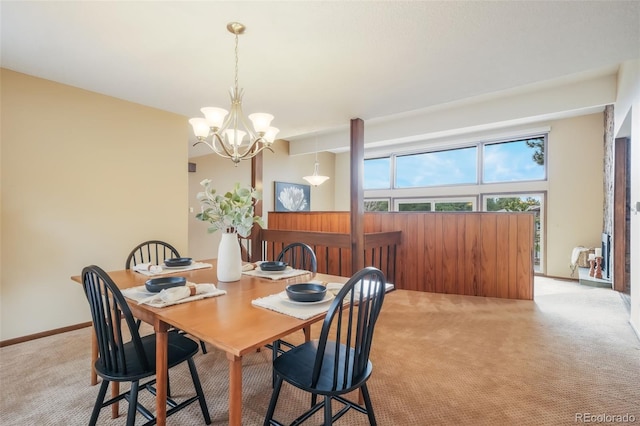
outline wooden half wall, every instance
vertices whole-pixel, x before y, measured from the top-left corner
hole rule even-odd
[[[534,217],[531,213],[445,212],[412,213],[404,212],[366,212],[365,216],[364,233],[401,231],[402,235],[396,258],[395,288],[440,293],[533,300],[533,275]],[[350,212],[307,212],[293,213],[269,212],[269,229],[350,233]]]

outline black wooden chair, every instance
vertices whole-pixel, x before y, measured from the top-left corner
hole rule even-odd
[[[159,240],[150,240],[139,244],[131,251],[126,260],[125,269],[130,269],[137,264],[151,263],[155,265],[161,265],[165,259],[181,257],[177,249],[176,249],[169,243]],[[203,354],[207,353],[205,342],[201,341],[200,342],[201,349]],[[139,329],[141,320],[137,319],[136,324]]]
[[[179,258],[180,256],[178,250],[168,243],[158,240],[150,240],[139,244],[131,251],[126,260],[125,269],[130,269],[136,265],[146,263],[151,263],[155,265],[161,265],[165,259],[172,258]]]
[[[302,423],[319,410],[324,407],[324,425],[330,425],[352,408],[368,415],[370,425],[377,424],[366,383],[372,372],[372,364],[369,357],[374,331],[374,327],[382,306],[385,294],[385,277],[381,271],[372,267],[367,267],[356,273],[343,287],[332,302],[322,326],[319,339],[307,342],[296,347],[277,357],[273,363],[276,381],[265,420],[264,425],[282,425],[273,418],[283,381],[311,394],[311,408],[295,420],[293,424]],[[361,391],[365,406],[347,400],[343,395],[358,389]],[[340,402],[345,405],[334,415],[331,406],[332,399]],[[317,396],[324,398],[317,404]]]
[[[107,273],[97,266],[93,265],[84,268],[82,274],[85,293],[89,303],[98,345],[99,356],[94,365],[97,373],[102,379],[101,385],[89,423],[95,426],[101,409],[123,399],[127,400],[129,404],[127,419],[127,426],[133,426],[135,422],[136,412],[140,412],[148,420],[147,425],[155,424],[155,419],[152,412],[138,402],[139,389],[146,389],[155,395],[155,377],[140,385],[141,380],[154,376],[156,372],[156,341],[155,334],[141,337],[131,312],[123,295]],[[187,361],[196,394],[180,403],[167,397],[168,406],[167,417],[198,400],[206,425],[211,422],[198,374],[192,357],[198,352],[198,344],[190,339],[176,332],[169,332],[168,337],[168,369]],[[109,382],[132,382],[128,391],[108,400],[104,401]],[[127,343],[123,340],[128,332],[131,338]]]
[[[292,268],[297,269],[307,270],[311,272],[315,275],[317,272],[317,259],[314,251],[309,245],[299,242],[292,243],[283,248],[276,260],[279,261],[287,262]]]
[[[275,260],[285,262],[294,269],[309,270],[314,276],[317,272],[317,258],[314,251],[309,245],[299,242],[295,243],[292,243],[283,248],[283,249]],[[265,346],[272,350],[272,358],[275,362],[276,357],[286,351],[281,347],[284,346],[290,349],[296,346],[282,339],[279,339],[271,344]],[[273,373],[272,382],[272,386],[275,385],[275,373]]]

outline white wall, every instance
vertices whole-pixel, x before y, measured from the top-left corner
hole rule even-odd
[[[107,270],[123,269],[126,258],[131,249],[140,242],[155,238],[170,241],[181,252],[187,250],[187,150],[188,126],[184,117],[2,69],[1,74],[1,218],[0,341],[90,321],[89,309],[81,286],[71,281],[71,276],[80,274],[84,266],[96,264]]]
[[[576,246],[600,247],[603,222],[603,187],[604,123],[603,113],[589,115],[551,122],[548,145],[548,176],[549,184],[547,208],[547,237],[546,252],[547,276],[569,277],[571,272],[569,266],[572,249]]]

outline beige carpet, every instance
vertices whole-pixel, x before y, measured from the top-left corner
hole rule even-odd
[[[620,295],[610,290],[581,286],[575,283],[536,277],[534,302],[429,294],[418,301],[392,293],[387,296],[399,299],[402,309],[392,310],[385,304],[377,327],[372,356],[374,372],[369,385],[379,425],[576,425],[576,415],[590,415],[591,424],[599,419],[614,420],[616,415],[630,415],[640,424],[640,342],[628,323],[628,313]],[[89,386],[89,328],[0,349],[0,425],[86,425],[99,387]],[[270,352],[266,349],[244,359],[244,425],[261,425],[271,391]],[[214,425],[227,425],[227,363],[223,354],[211,349],[208,355],[197,354],[196,359]],[[283,421],[290,421],[307,406],[307,396],[285,385],[275,416]],[[204,425],[197,404],[168,419],[171,425]],[[186,366],[184,370],[172,370],[171,383],[174,394],[192,392]],[[364,415],[352,411],[337,423],[350,426],[368,424]],[[98,424],[123,425],[126,418],[111,420],[107,409],[102,411]],[[321,424],[316,418],[308,424]],[[127,409],[122,403],[121,414]]]

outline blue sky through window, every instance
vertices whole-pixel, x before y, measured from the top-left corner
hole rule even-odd
[[[365,160],[364,175],[364,189],[371,189],[390,188],[390,157],[384,158]]]
[[[399,156],[396,157],[396,179],[395,188],[405,188],[461,184],[477,184],[477,146]],[[513,141],[481,145],[483,149],[483,183],[541,180],[545,179],[545,166],[536,163],[533,158],[536,148],[528,147],[525,140]],[[370,189],[391,188],[390,173],[391,158],[366,159],[364,173],[364,189]],[[543,138],[531,139],[544,142]]]
[[[538,180],[544,179],[545,175],[545,170],[544,165],[539,165],[532,159],[536,149],[527,146],[525,140],[512,142],[491,144],[484,145],[484,156],[483,161],[484,169],[483,182],[504,182],[515,181]]]
[[[477,147],[473,147],[402,156],[396,158],[397,169],[396,186],[400,188],[460,184],[472,184],[477,182]]]

